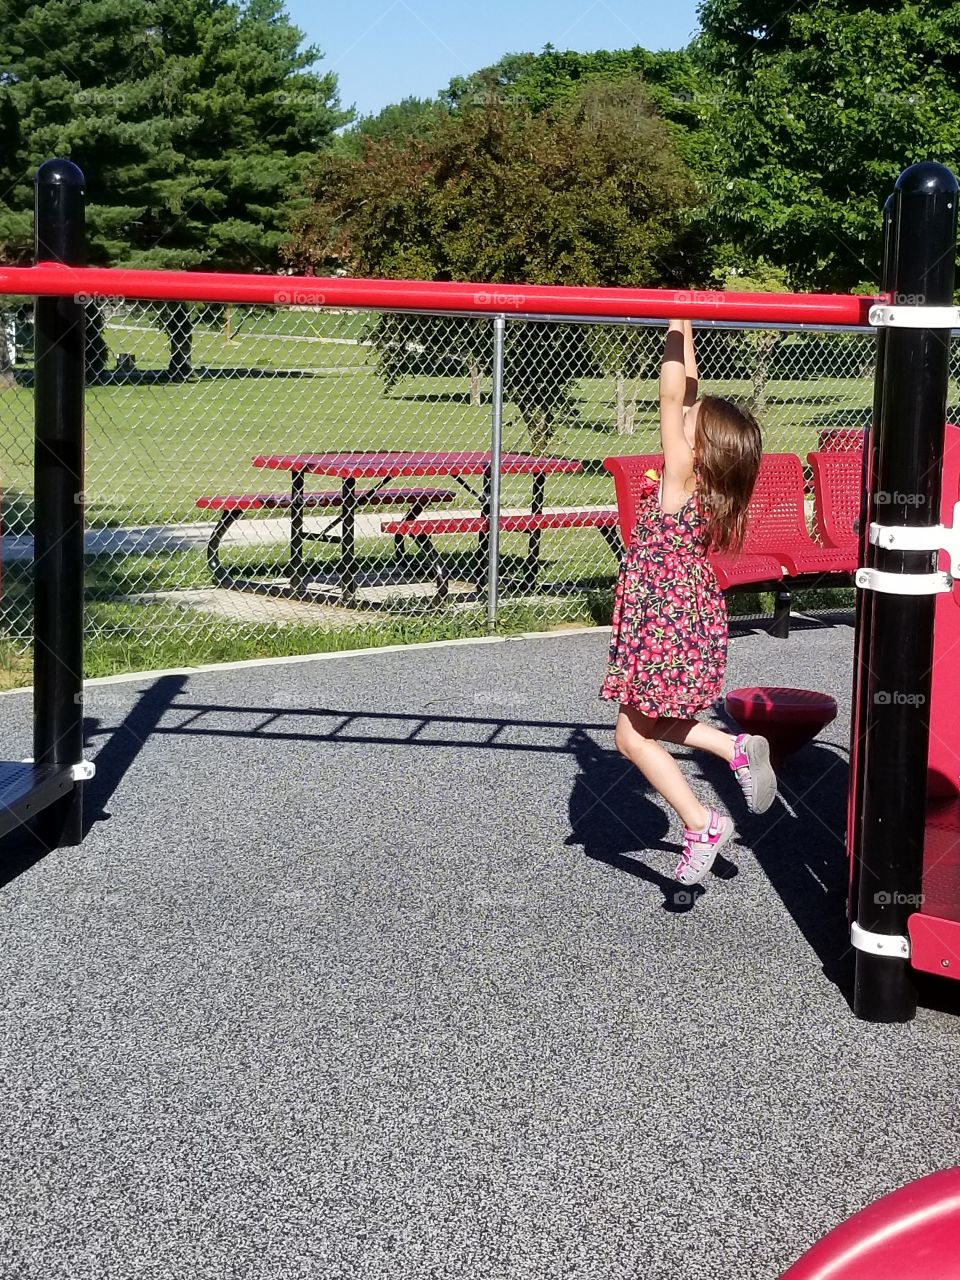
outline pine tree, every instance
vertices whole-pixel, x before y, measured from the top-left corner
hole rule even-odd
[[[301,48],[303,34],[291,24],[279,0],[0,0],[0,197],[0,257],[11,263],[32,260],[33,175],[38,164],[54,155],[72,158],[86,175],[89,263],[114,266],[220,270],[276,270],[292,214],[300,207],[303,172],[349,116],[338,108],[336,76],[312,71],[320,55],[315,46]],[[171,336],[171,372],[178,377],[189,371],[190,321],[186,306],[159,307],[160,322]]]
[[[335,75],[310,71],[320,54],[313,46],[301,50],[302,33],[285,16],[282,0],[140,0],[0,0],[0,245],[5,261],[29,261],[32,244],[33,171],[45,158],[68,155],[85,171],[91,264],[236,270],[275,268],[305,166],[349,117],[338,108]]]

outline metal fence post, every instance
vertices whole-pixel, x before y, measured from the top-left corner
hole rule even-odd
[[[85,314],[83,301],[74,296],[38,297],[35,306],[35,490],[34,547],[35,630],[34,637],[34,757],[37,764],[74,766],[83,760],[82,690],[83,682],[84,530],[84,396]],[[41,164],[36,173],[35,259],[84,266],[86,256],[83,173],[70,160],[56,159]],[[82,836],[82,783],[77,781],[70,795],[42,815],[44,839],[56,846],[78,844]]]
[[[489,494],[489,512],[487,630],[492,633],[495,629],[498,597],[500,489],[503,394],[505,316],[500,314],[493,317],[493,368],[491,446]]]

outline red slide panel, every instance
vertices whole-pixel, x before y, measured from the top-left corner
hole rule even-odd
[[[867,325],[870,305],[885,299],[845,295],[729,293],[705,290],[678,290],[385,280],[79,267],[44,262],[32,267],[0,267],[0,294],[60,296],[84,295],[117,298],[426,311],[468,313],[505,313],[588,317],[665,319],[674,318],[830,326]]]

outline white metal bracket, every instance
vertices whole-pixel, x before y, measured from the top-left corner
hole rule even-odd
[[[910,959],[910,942],[908,937],[901,935],[888,935],[865,930],[855,921],[851,923],[850,938],[852,946],[856,949],[873,954],[903,959]]]
[[[916,596],[937,594],[949,592],[953,589],[953,579],[950,574],[939,571],[934,573],[914,574],[900,574],[863,567],[857,569],[854,580],[855,586],[862,589],[888,594]]]
[[[954,505],[952,528],[941,524],[922,527],[889,526],[876,523],[870,523],[868,535],[870,543],[889,550],[910,551],[924,551],[945,550],[950,557],[951,575],[960,579],[960,501]]]
[[[90,781],[95,775],[96,769],[94,762],[81,761],[70,766],[72,781]],[[29,764],[35,763],[33,756],[23,759],[22,763]]]
[[[960,326],[960,308],[953,306],[909,306],[877,304],[869,308],[869,325],[881,328],[950,329]]]

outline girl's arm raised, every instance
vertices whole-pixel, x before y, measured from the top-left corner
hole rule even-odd
[[[690,407],[695,403],[698,393],[698,372],[694,344],[692,325],[691,320],[684,320],[684,359],[686,382],[686,388],[684,398],[684,407]]]
[[[688,376],[685,358],[686,333],[683,320],[670,320],[661,367],[659,393],[661,441],[664,459],[664,497],[669,489],[672,494],[684,490],[693,472],[693,454],[684,434],[684,409],[686,402]]]

